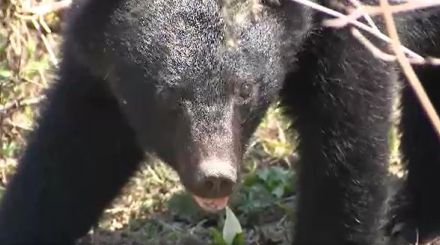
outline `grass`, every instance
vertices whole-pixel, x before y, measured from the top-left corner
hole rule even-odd
[[[37,1],[33,0],[0,0],[0,186],[0,190],[4,190],[10,176],[14,173],[18,158],[26,142],[26,135],[32,128],[42,92],[54,78],[54,61],[59,55],[58,48],[61,38],[59,34],[61,13],[53,13],[40,17],[24,14],[25,9],[39,3],[50,3],[54,0]],[[202,244],[223,245],[221,240],[224,215],[209,215],[200,211],[188,194],[184,192],[176,174],[168,167],[156,159],[151,159],[148,164],[144,164],[122,191],[120,195],[104,213],[99,223],[79,244]],[[290,244],[291,238],[290,229],[294,212],[295,189],[293,183],[295,176],[292,166],[296,160],[294,153],[295,143],[289,142],[286,132],[287,124],[280,115],[278,110],[271,108],[264,119],[251,142],[250,147],[243,164],[244,177],[239,190],[234,194],[231,205],[243,228],[245,244]]]

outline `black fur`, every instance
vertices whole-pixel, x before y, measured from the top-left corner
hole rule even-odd
[[[294,245],[323,244],[386,244],[390,242],[383,237],[391,200],[388,180],[387,165],[389,153],[388,134],[391,124],[391,112],[396,82],[401,77],[397,65],[378,60],[351,36],[348,28],[338,29],[322,28],[320,24],[324,16],[305,7],[286,1],[263,7],[257,17],[250,10],[253,1],[173,0],[78,0],[73,6],[63,47],[63,57],[58,80],[51,86],[36,129],[31,136],[15,177],[11,181],[0,207],[0,244],[68,244],[85,234],[141,162],[145,152],[155,153],[177,171],[186,189],[199,196],[211,198],[229,194],[231,189],[217,194],[208,193],[199,180],[204,172],[212,170],[211,159],[237,170],[246,144],[269,105],[280,95],[282,104],[300,136],[299,202]],[[403,134],[403,149],[410,171],[404,193],[409,196],[409,204],[401,206],[396,219],[418,229],[422,240],[440,235],[440,199],[437,174],[440,169],[439,141],[410,90],[404,86],[402,130]],[[440,55],[440,11],[435,8],[396,17],[404,44],[424,55]],[[417,71],[437,109],[440,105],[439,67],[419,67]],[[379,47],[386,48],[385,44],[370,37]],[[331,7],[329,2],[322,0],[321,4]]]

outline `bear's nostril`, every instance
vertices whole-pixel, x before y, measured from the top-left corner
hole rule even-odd
[[[208,161],[203,161],[198,167],[197,171],[195,172],[194,185],[192,189],[193,193],[198,196],[204,198],[220,198],[228,196],[232,193],[234,187],[237,180],[237,170],[234,164],[230,161],[223,160],[217,159],[212,159]]]
[[[205,180],[206,189],[209,190],[214,191],[214,192],[218,190],[219,189],[219,185],[217,180],[214,178],[207,178],[206,182]]]
[[[203,192],[205,192],[205,196],[213,197],[214,198],[228,196],[232,191],[235,181],[232,181],[234,180],[223,177],[206,177],[205,181],[203,182],[202,183],[203,187],[202,185]]]

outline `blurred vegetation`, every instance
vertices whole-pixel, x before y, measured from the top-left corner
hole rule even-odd
[[[56,64],[59,57],[58,47],[61,37],[63,11],[49,12],[43,15],[35,14],[40,6],[48,6],[57,1],[51,0],[0,0],[0,190],[3,190],[15,168],[22,149],[26,142],[26,135],[33,127],[33,120],[38,113],[38,105],[43,97],[42,93],[55,78]],[[224,215],[209,215],[200,211],[188,194],[184,192],[176,174],[164,164],[156,160],[143,166],[123,189],[122,193],[104,213],[100,223],[79,244],[204,244],[223,245],[222,234]],[[294,152],[295,143],[289,143],[286,133],[287,125],[277,109],[271,108],[252,140],[243,165],[244,177],[240,187],[231,200],[231,206],[239,220],[243,230],[242,239],[245,244],[290,244],[291,236],[290,231],[294,209],[295,189],[293,183],[295,176],[292,166],[296,159]],[[398,146],[396,132],[390,135],[394,146]],[[395,153],[394,161],[399,161]]]
[[[59,17],[56,13],[41,17],[25,13],[37,2],[25,0],[21,1],[0,1],[0,121],[1,125],[0,132],[1,149],[0,147],[1,185],[6,184],[9,176],[13,171],[16,162],[16,158],[25,143],[25,135],[32,127],[37,105],[42,98],[41,93],[43,89],[47,87],[49,81],[53,79],[53,67],[49,60],[49,53],[55,52],[59,43],[60,36],[51,32],[58,29]]]

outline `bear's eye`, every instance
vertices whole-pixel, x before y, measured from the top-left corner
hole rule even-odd
[[[243,83],[238,86],[238,88],[237,95],[239,96],[241,100],[246,101],[252,96],[252,88],[251,84],[247,83]]]

